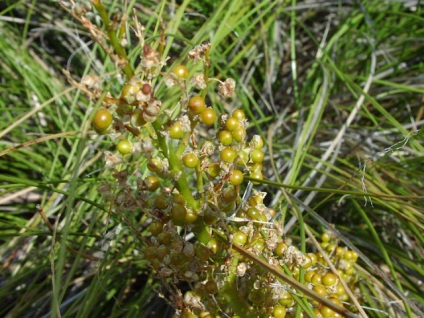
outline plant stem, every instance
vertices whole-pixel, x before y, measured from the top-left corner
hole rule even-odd
[[[134,74],[134,71],[129,61],[125,48],[123,47],[118,39],[116,32],[109,18],[108,13],[106,9],[103,5],[100,0],[93,0],[92,2],[94,6],[99,14],[105,26],[107,33],[109,37],[109,40],[116,54],[122,59],[126,62],[124,68],[123,66],[123,71],[127,77],[128,80],[132,78]]]

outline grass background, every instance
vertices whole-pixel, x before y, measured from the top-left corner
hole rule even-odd
[[[162,26],[166,27],[168,67],[185,60],[188,50],[205,40],[212,42],[212,73],[223,79],[231,77],[237,81],[237,95],[230,104],[210,95],[215,109],[229,111],[240,106],[248,115],[252,133],[260,134],[267,142],[265,178],[270,181],[258,186],[268,192],[267,200],[286,221],[286,233],[296,243],[301,243],[300,227],[284,198],[284,190],[298,200],[295,204],[304,211],[303,219],[319,236],[329,222],[343,234],[344,239],[362,252],[360,287],[364,297],[361,301],[370,317],[404,317],[402,298],[381,276],[382,271],[406,295],[420,307],[424,307],[423,166],[423,105],[424,35],[422,9],[420,1],[159,1],[104,1],[111,11],[135,12],[146,29],[147,42],[156,43]],[[101,181],[111,177],[111,170],[104,167],[103,152],[114,148],[111,140],[86,132],[92,111],[97,105],[68,84],[62,70],[69,70],[76,80],[87,74],[96,74],[104,80],[104,87],[117,94],[124,83],[114,77],[114,65],[76,21],[54,1],[6,1],[0,3],[0,109],[3,116],[0,131],[0,316],[11,317],[162,317],[173,313],[155,293],[155,283],[130,231],[110,215],[97,190]],[[36,210],[38,204],[59,231],[51,233]],[[140,50],[134,38],[129,35],[129,52],[135,63]],[[413,317],[418,313],[408,309],[405,315]]]

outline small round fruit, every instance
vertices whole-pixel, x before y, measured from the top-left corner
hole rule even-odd
[[[282,242],[278,243],[274,251],[274,252],[276,255],[281,256],[285,253],[288,247],[286,243]]]
[[[185,65],[177,65],[172,71],[172,72],[177,78],[182,79],[186,79],[188,76],[189,71]]]
[[[113,118],[111,113],[108,110],[104,109],[100,109],[98,110],[97,110],[93,118],[92,124],[97,132],[103,132],[107,130],[109,128],[112,123]]]
[[[149,228],[150,228],[151,233],[156,236],[157,235],[161,233],[163,229],[163,223],[161,222],[154,222],[152,223],[151,223]]]
[[[239,150],[238,156],[236,162],[239,165],[246,165],[248,161],[249,157],[248,159],[248,153],[246,151],[242,150],[240,152]]]
[[[241,109],[237,109],[233,111],[231,117],[238,119],[240,121],[244,119],[245,119],[245,114],[243,110]]]
[[[234,131],[236,129],[240,127],[240,123],[236,118],[230,117],[226,120],[225,124],[225,128],[230,131]]]
[[[230,172],[229,181],[232,184],[236,186],[241,184],[243,181],[243,173],[239,170],[235,169]]]
[[[220,172],[220,168],[218,163],[213,163],[208,166],[208,170],[207,171],[210,176],[214,178],[218,176]]]
[[[278,301],[280,305],[290,307],[294,304],[294,301],[292,295],[287,291],[285,291],[281,293],[279,301]]]
[[[216,294],[218,292],[218,288],[217,284],[215,280],[209,280],[205,283],[204,287],[205,291],[209,294]]]
[[[197,211],[190,209],[188,211],[187,209],[185,220],[186,223],[191,224],[197,221],[198,217],[198,215]]]
[[[233,243],[235,243],[237,245],[244,246],[246,243],[248,238],[246,234],[243,232],[239,230],[235,232],[233,236]]]
[[[316,273],[316,274],[312,276],[311,281],[312,284],[317,285],[321,285],[322,283],[322,275],[318,273]]]
[[[252,151],[250,155],[251,161],[254,163],[262,163],[264,159],[264,155],[263,151],[256,149]]]
[[[263,175],[261,171],[255,170],[250,173],[250,177],[256,179],[262,180],[263,179]],[[253,184],[258,184],[258,182],[253,182]]]
[[[177,204],[173,206],[171,210],[171,219],[176,225],[183,226],[185,222],[187,213],[187,211],[185,207],[181,205]]]
[[[319,295],[324,297],[325,295],[326,297],[327,292],[326,288],[324,286],[320,285],[315,285],[317,286],[314,286],[312,290]]]
[[[217,116],[215,111],[212,108],[208,107],[202,111],[200,115],[200,119],[205,125],[209,125],[209,126],[214,124]]]
[[[250,142],[250,146],[254,149],[259,149],[259,150],[263,148],[264,144],[264,142],[261,136],[255,134]]]
[[[148,176],[145,180],[145,186],[147,191],[151,191],[152,192],[158,189],[160,184],[159,179],[155,176]]]
[[[200,96],[197,95],[192,97],[189,100],[188,106],[191,111],[195,114],[199,114],[203,112],[205,110],[206,106],[204,99]]]
[[[220,197],[224,204],[229,204],[227,203],[235,202],[238,196],[238,192],[232,187],[227,187],[223,189]]]
[[[286,307],[282,306],[275,306],[273,312],[273,317],[276,318],[284,318],[286,315]]]
[[[128,140],[124,139],[118,142],[117,147],[118,151],[123,155],[125,155],[131,153],[132,146],[130,142]]]
[[[169,134],[170,138],[175,139],[181,139],[183,136],[184,131],[183,130],[182,126],[180,122],[174,122],[169,128]]]
[[[149,95],[152,91],[152,88],[150,84],[146,83],[144,83],[141,88],[141,90],[140,88],[141,92],[145,95]]]
[[[338,281],[338,276],[332,273],[327,273],[322,277],[321,281],[324,286],[331,286],[335,285]]]
[[[349,250],[345,252],[343,256],[343,259],[350,261],[356,261],[358,257],[358,255],[355,251],[351,250]]]
[[[305,273],[304,277],[306,282],[310,283],[312,279],[312,278],[315,274],[317,272],[313,270],[309,270]]]
[[[196,154],[194,153],[187,153],[183,158],[183,163],[186,167],[191,168],[195,168],[199,162],[199,160]]]
[[[217,137],[221,144],[227,146],[232,144],[233,138],[231,132],[227,130],[220,130]]]
[[[232,131],[232,133],[233,139],[237,142],[241,142],[245,140],[246,136],[246,130],[245,128],[241,126]]]
[[[222,161],[229,163],[231,163],[235,160],[236,156],[236,153],[234,149],[230,147],[225,147],[227,148],[222,149],[220,153],[220,157]]]
[[[210,252],[209,249],[205,246],[199,243],[200,244],[195,245],[195,252],[196,256],[199,260],[204,261],[208,260],[210,256]]]
[[[221,251],[222,245],[221,247],[221,242],[216,239],[212,238],[207,244],[208,247],[211,252],[215,254]]]

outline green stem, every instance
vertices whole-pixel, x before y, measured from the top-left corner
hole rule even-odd
[[[103,22],[105,26],[107,33],[109,37],[109,41],[113,48],[116,54],[122,59],[126,61],[126,65],[123,69],[123,71],[127,77],[127,80],[133,78],[134,72],[128,59],[128,57],[125,48],[121,44],[113,27],[113,25],[110,20],[106,9],[103,5],[100,0],[93,0],[92,2]]]
[[[206,85],[206,87],[201,91],[201,95],[204,99],[206,96],[208,87],[209,79],[210,60],[210,49],[207,49],[205,53],[204,73],[204,81]]]

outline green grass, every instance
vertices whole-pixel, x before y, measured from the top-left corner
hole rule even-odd
[[[110,10],[125,10],[130,15],[135,11],[141,24],[146,27],[146,42],[155,44],[163,28],[167,39],[164,54],[171,56],[164,71],[186,60],[188,51],[205,40],[212,41],[211,70],[218,79],[233,78],[237,81],[236,97],[229,103],[211,94],[211,102],[219,112],[242,108],[248,116],[251,132],[261,135],[266,142],[265,182],[256,187],[268,193],[266,200],[285,220],[285,235],[309,252],[313,247],[307,233],[310,229],[317,237],[325,230],[335,228],[339,239],[360,252],[360,302],[369,317],[418,317],[424,308],[424,267],[423,124],[424,21],[420,1],[413,8],[396,1],[334,2],[270,1],[147,1],[129,1],[124,9],[119,1],[103,1]],[[102,88],[118,94],[125,80],[116,79],[114,64],[98,45],[91,42],[88,32],[55,2],[37,0],[16,2],[7,0],[0,8],[0,109],[3,116],[0,125],[0,287],[0,317],[171,317],[172,311],[155,292],[162,289],[143,258],[134,232],[114,214],[97,190],[103,182],[112,180],[113,171],[104,165],[103,152],[114,151],[114,142],[90,131],[89,120],[98,104],[70,85],[62,71],[67,69],[76,80],[87,74],[95,74],[104,80]],[[135,64],[141,51],[137,39],[129,36],[128,55]],[[148,225],[139,213],[125,216],[144,233]],[[56,230],[51,233],[37,210],[38,205]],[[172,91],[165,106],[171,108],[179,97]],[[188,62],[191,71],[201,67]]]

